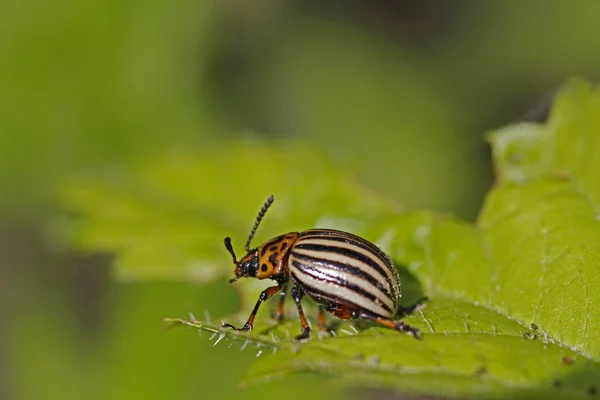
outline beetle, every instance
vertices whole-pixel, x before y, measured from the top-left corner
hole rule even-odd
[[[318,328],[326,332],[325,310],[340,319],[363,319],[420,338],[421,331],[394,318],[399,314],[409,314],[421,306],[420,302],[406,308],[400,305],[401,292],[399,275],[390,257],[374,244],[351,233],[330,229],[311,229],[301,232],[290,232],[276,237],[251,250],[250,244],[261,221],[274,200],[272,194],[261,209],[245,245],[246,255],[238,261],[229,237],[224,238],[224,244],[235,264],[234,278],[230,279],[231,284],[243,277],[274,280],[277,284],[262,291],[254,308],[245,324],[239,329],[228,323],[222,326],[242,331],[249,331],[253,328],[255,316],[263,302],[282,291],[276,317],[279,322],[283,319],[284,299],[291,279],[292,287],[291,293],[298,310],[302,331],[295,339],[300,341],[310,338],[311,330],[300,302],[305,294],[319,304]]]

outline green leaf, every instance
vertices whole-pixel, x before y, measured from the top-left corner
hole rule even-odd
[[[249,385],[277,381],[291,373],[310,372],[327,375],[343,386],[355,386],[396,389],[444,395],[476,395],[504,393],[508,390],[523,394],[518,390],[527,389],[545,396],[585,397],[600,373],[600,365],[571,350],[549,341],[543,333],[528,329],[498,313],[456,299],[440,296],[429,304],[426,310],[405,320],[429,333],[420,342],[408,336],[378,328],[354,330],[343,328],[337,330],[337,337],[331,338],[316,333],[312,341],[303,345],[289,340],[301,331],[296,320],[277,324],[260,325],[256,334],[239,333],[216,324],[180,319],[165,319],[170,323],[186,325],[210,332],[214,345],[228,345],[256,353],[257,361],[248,372],[243,383]]]
[[[219,238],[230,232],[243,239],[248,214],[253,215],[261,201],[238,201],[241,193],[269,192],[272,184],[281,184],[282,200],[260,232],[282,232],[316,226],[345,228],[381,245],[398,264],[403,285],[403,305],[425,294],[431,299],[425,308],[403,319],[425,333],[422,340],[368,324],[344,321],[336,331],[337,338],[315,333],[311,342],[298,344],[292,338],[301,331],[295,316],[279,324],[269,319],[269,306],[262,307],[253,332],[239,333],[208,322],[171,319],[167,321],[213,332],[214,341],[255,348],[259,359],[246,374],[245,383],[271,382],[292,373],[310,372],[328,376],[342,387],[369,387],[468,397],[586,398],[597,392],[600,379],[600,256],[599,185],[594,178],[600,145],[600,95],[584,82],[572,81],[561,92],[547,125],[523,124],[507,127],[490,135],[498,178],[475,225],[426,212],[399,214],[387,202],[359,189],[343,168],[337,168],[320,156],[291,147],[254,142],[203,153],[201,163],[196,156],[154,161],[132,173],[128,185],[114,186],[115,180],[76,185],[66,192],[66,204],[82,213],[78,244],[89,249],[118,250],[118,268],[139,278],[164,277],[189,279],[186,261],[202,258],[213,272],[212,280],[230,273]],[[260,281],[246,280],[237,284],[242,294],[244,312],[227,318],[227,323],[242,324],[258,296]],[[292,167],[286,161],[301,156],[308,161],[302,169]],[[205,178],[222,171],[218,183]],[[167,252],[174,247],[180,250],[180,258]],[[247,154],[253,154],[255,162],[246,166]],[[189,228],[188,236],[179,234],[181,225]],[[218,167],[226,162],[234,173]],[[194,225],[201,231],[193,242]],[[192,219],[193,209],[205,212]],[[144,247],[145,236],[153,246]],[[170,271],[161,270],[170,261]]]
[[[600,234],[600,181],[596,178],[600,167],[598,153],[600,146],[600,92],[591,90],[589,84],[575,81],[566,87],[558,98],[550,120],[547,125],[531,127],[531,138],[524,138],[517,129],[510,132],[501,131],[492,136],[497,164],[507,174],[501,174],[500,186],[490,194],[478,223],[488,244],[487,253],[490,260],[489,301],[500,311],[524,323],[536,323],[557,341],[596,360],[600,360],[600,314],[595,311],[600,303],[600,249],[598,245]],[[520,178],[516,182],[512,174]]]

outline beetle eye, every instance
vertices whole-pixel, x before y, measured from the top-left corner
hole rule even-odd
[[[250,260],[244,263],[242,268],[243,274],[242,273],[243,276],[252,277],[256,277],[258,270],[258,258],[253,256]]]

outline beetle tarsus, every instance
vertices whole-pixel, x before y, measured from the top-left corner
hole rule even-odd
[[[421,339],[422,338],[422,334],[420,330],[404,323],[405,322],[399,321],[396,324],[396,325],[395,329],[400,332],[406,332],[410,334],[417,339]]]
[[[252,325],[246,324],[241,328],[237,328],[231,324],[227,323],[224,323],[221,327],[228,328],[238,331],[248,331],[252,330]]]
[[[311,329],[307,327],[308,328],[303,328],[302,333],[295,338],[296,341],[305,341],[309,339],[310,338],[311,330]]]

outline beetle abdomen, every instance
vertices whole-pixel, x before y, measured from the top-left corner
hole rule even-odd
[[[303,232],[290,250],[288,265],[290,274],[295,283],[308,295],[320,303],[332,306],[348,306],[353,309],[367,311],[386,318],[394,318],[399,306],[400,290],[399,278],[395,267],[388,256],[375,245],[359,237],[342,231],[323,229],[316,229]]]

